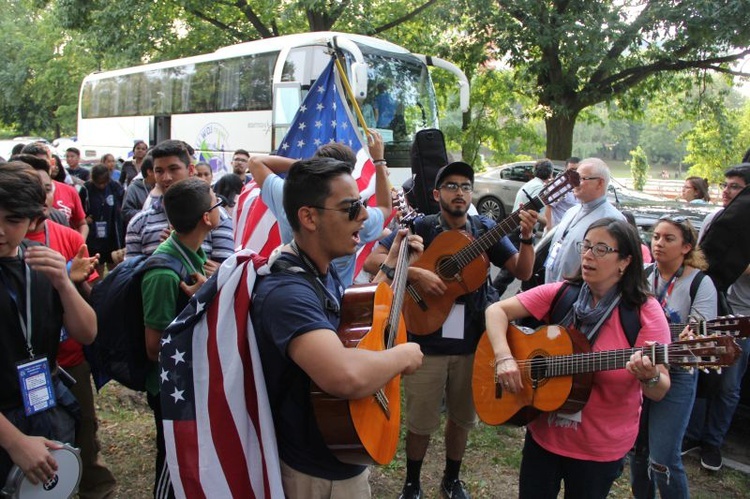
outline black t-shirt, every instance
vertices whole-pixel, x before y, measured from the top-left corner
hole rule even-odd
[[[22,406],[22,402],[16,366],[17,362],[29,360],[25,338],[20,325],[21,316],[26,322],[26,266],[19,257],[0,259],[0,411]],[[31,270],[31,315],[32,319],[31,342],[35,356],[47,355],[50,369],[54,369],[63,321],[63,308],[58,294],[46,276]]]
[[[338,330],[339,318],[334,312],[324,309],[320,298],[313,286],[305,277],[285,272],[275,272],[261,278],[255,285],[251,313],[275,426],[280,458],[292,468],[309,475],[330,480],[348,479],[361,473],[365,467],[339,462],[326,446],[317,424],[310,396],[310,377],[287,355],[288,345],[294,338],[312,331],[322,329]],[[322,279],[328,291],[327,295],[340,304],[343,291],[343,286],[333,270]],[[297,257],[284,253],[279,259],[300,267],[304,266]]]

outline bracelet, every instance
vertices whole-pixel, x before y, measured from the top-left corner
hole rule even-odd
[[[533,237],[531,237],[524,239],[525,238],[520,238],[519,240],[521,244],[533,245]]]
[[[395,268],[389,266],[384,263],[382,263],[379,268],[384,274],[388,279],[393,280],[393,279],[395,275]]]
[[[378,164],[380,164],[387,165],[387,164],[386,160],[382,159],[378,159],[380,160],[373,160],[373,163],[377,165]]]
[[[661,371],[659,369],[656,376],[643,380],[638,380],[648,388],[652,388],[654,387],[659,383],[661,375]]]
[[[72,265],[72,260],[71,260],[67,262],[66,267],[67,273],[69,278],[70,276]]]
[[[499,365],[509,360],[515,360],[513,356],[511,355],[509,355],[501,358],[495,362],[495,365]]]

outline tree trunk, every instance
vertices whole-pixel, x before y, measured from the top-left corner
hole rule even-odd
[[[577,117],[577,113],[570,116],[558,115],[553,115],[545,120],[547,137],[546,142],[546,157],[550,159],[563,161],[568,159],[572,154],[573,133],[575,124]]]

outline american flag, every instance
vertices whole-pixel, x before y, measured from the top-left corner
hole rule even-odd
[[[333,58],[309,90],[277,152],[281,156],[297,159],[311,158],[319,146],[333,142],[339,142],[351,147],[358,157],[353,173],[358,185],[361,197],[368,200],[368,205],[375,206],[375,167],[342,91],[342,85]],[[235,246],[239,248],[249,248],[267,257],[273,249],[281,243],[276,221],[260,197],[260,190],[254,182],[249,182],[239,197],[235,219]],[[354,276],[358,274],[373,244],[367,244],[359,251]]]
[[[249,314],[252,291],[257,275],[269,272],[266,259],[246,250],[237,253],[225,261],[214,276],[206,282],[163,334],[159,366],[164,430],[170,476],[177,496],[189,498],[270,498],[283,497],[274,427],[255,336]]]

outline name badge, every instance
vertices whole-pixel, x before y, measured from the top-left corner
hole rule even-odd
[[[562,245],[562,241],[557,241],[549,248],[548,255],[543,266],[549,270],[552,266]]]
[[[24,408],[26,416],[32,415],[54,407],[56,404],[56,400],[48,361],[46,357],[38,357],[29,361],[20,363],[16,365]]]
[[[107,222],[105,221],[97,221],[96,223],[95,221],[96,238],[100,239],[104,239],[107,238]]]

